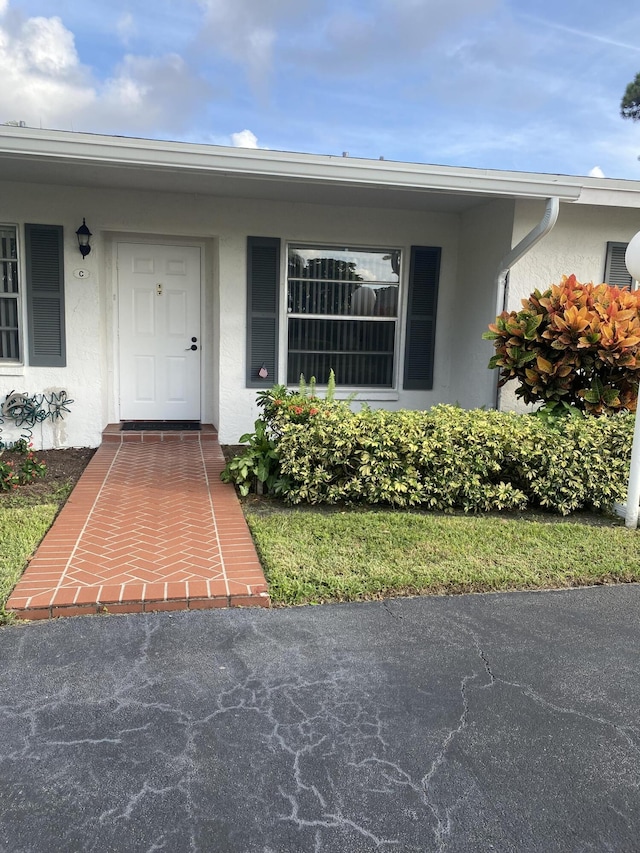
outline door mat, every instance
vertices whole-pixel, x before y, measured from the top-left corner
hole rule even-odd
[[[121,423],[121,431],[201,431],[201,426],[200,422],[194,421],[130,421]]]

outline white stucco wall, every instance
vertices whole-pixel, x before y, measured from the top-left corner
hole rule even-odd
[[[198,245],[203,249],[202,354],[202,420],[217,425],[222,443],[235,443],[240,435],[251,428],[257,413],[254,389],[245,389],[246,239],[249,235],[278,237],[286,241],[403,249],[406,267],[410,245],[442,246],[433,391],[425,392],[393,391],[359,395],[357,399],[388,408],[425,408],[439,402],[457,402],[467,407],[493,404],[493,375],[486,367],[492,347],[480,337],[494,314],[496,268],[502,256],[539,222],[544,210],[543,202],[490,201],[459,215],[369,208],[342,207],[119,190],[54,187],[6,183],[0,186],[0,223],[21,226],[28,222],[62,225],[65,231],[65,261],[67,368],[55,369],[0,365],[0,399],[13,390],[38,394],[65,389],[74,402],[64,420],[36,426],[33,436],[37,447],[98,446],[105,424],[119,420],[116,282],[113,267],[113,247],[119,239]],[[602,279],[607,240],[628,241],[640,227],[640,214],[637,210],[563,204],[556,228],[510,271],[509,307],[514,308],[535,287],[544,288],[572,271],[582,280]],[[77,249],[75,231],[84,216],[93,233],[91,254],[83,261]],[[281,371],[285,364],[286,308],[283,292],[281,320]],[[509,388],[502,395],[503,408],[516,405]],[[90,272],[88,279],[76,279],[72,273],[82,267]],[[403,348],[404,324],[401,319],[399,355]],[[11,439],[12,431],[5,425],[2,435]],[[406,308],[404,292],[401,298],[402,315]]]
[[[56,188],[4,184],[0,189],[0,223],[18,226],[20,261],[19,276],[22,292],[23,352],[27,350],[24,307],[24,222],[64,225],[65,271],[65,300],[67,355],[67,369],[0,365],[0,401],[13,390],[33,394],[48,394],[64,390],[74,402],[70,406],[70,413],[54,422],[46,421],[33,427],[33,440],[37,448],[81,446],[94,446],[99,443],[105,412],[102,375],[104,368],[104,329],[101,320],[101,294],[104,288],[104,277],[99,253],[91,254],[84,263],[78,251],[75,231],[82,222],[82,215],[91,216],[90,194],[80,191],[66,195]],[[13,440],[23,432],[6,419],[2,429],[2,439]],[[83,281],[73,277],[73,270],[81,267],[90,271],[90,277]]]
[[[536,288],[543,290],[560,281],[562,275],[575,274],[580,282],[603,282],[607,241],[628,242],[640,228],[640,209],[591,206],[576,203],[561,204],[558,220],[552,231],[513,267],[509,277],[508,310],[520,310],[521,299],[525,298]],[[523,238],[540,220],[544,212],[544,202],[517,201],[515,215],[513,245]],[[521,410],[526,409],[515,397],[515,383],[510,383],[501,390],[501,408]]]
[[[105,424],[119,420],[115,275],[112,262],[114,244],[120,239],[200,244],[204,251],[204,294],[202,312],[203,396],[202,421],[217,424],[222,442],[235,443],[239,435],[251,428],[256,415],[255,389],[245,389],[246,239],[248,235],[273,236],[286,240],[404,249],[406,262],[410,245],[442,246],[442,257],[437,324],[434,387],[432,392],[395,392],[358,398],[388,408],[425,407],[438,402],[459,400],[464,405],[453,368],[451,330],[457,299],[459,215],[408,211],[337,207],[315,205],[99,189],[71,188],[4,183],[0,188],[0,223],[22,225],[26,222],[63,225],[65,236],[65,276],[67,367],[63,369],[0,366],[0,399],[13,390],[37,393],[64,388],[74,403],[63,421],[42,424],[34,429],[36,447],[98,446]],[[84,261],[78,252],[75,233],[84,216],[93,234],[91,253]],[[79,267],[89,271],[90,277],[81,281],[72,275]],[[3,435],[12,437],[5,426]]]
[[[513,200],[494,200],[473,208],[462,215],[460,231],[460,255],[457,288],[457,304],[451,336],[454,342],[452,349],[452,362],[458,396],[456,401],[468,408],[494,405],[495,393],[495,375],[487,366],[493,352],[492,343],[481,337],[495,317],[496,279],[501,260],[510,251],[513,226],[514,204]]]

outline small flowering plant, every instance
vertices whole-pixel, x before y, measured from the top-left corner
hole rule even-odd
[[[252,489],[259,493],[265,491],[276,494],[284,494],[288,488],[288,478],[281,476],[277,445],[286,424],[307,424],[331,406],[335,390],[335,376],[331,370],[327,386],[326,397],[322,399],[316,395],[315,378],[311,379],[308,386],[301,375],[298,390],[291,390],[283,385],[275,385],[270,389],[257,393],[257,404],[263,414],[255,423],[254,432],[243,435],[239,440],[248,446],[240,455],[229,461],[221,476],[224,482],[234,482],[239,488],[241,495],[246,496]]]
[[[0,449],[0,491],[8,492],[45,475],[46,471],[45,463],[37,459],[33,451],[33,445],[24,439],[20,439],[10,448]]]
[[[322,407],[333,402],[335,393],[335,375],[331,369],[328,380],[326,393],[324,399],[320,398],[316,393],[316,381],[314,376],[307,385],[303,374],[300,378],[299,389],[290,391],[285,385],[275,385],[271,389],[261,392],[257,396],[257,406],[263,410],[263,417],[270,429],[278,436],[281,431],[280,427],[284,422],[305,423],[320,413]]]

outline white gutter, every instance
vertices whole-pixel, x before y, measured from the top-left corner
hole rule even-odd
[[[507,279],[509,271],[514,264],[518,261],[552,230],[557,220],[559,212],[559,197],[549,197],[547,201],[544,215],[539,224],[535,227],[502,259],[496,279],[497,292],[496,303],[496,316],[500,315],[505,309],[505,303],[507,292]],[[499,377],[499,370],[497,368],[495,378],[495,407],[499,410],[500,398],[500,391],[498,387]]]

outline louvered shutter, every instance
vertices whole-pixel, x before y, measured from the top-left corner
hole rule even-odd
[[[63,230],[61,226],[25,224],[25,231],[27,304],[29,341],[29,363],[33,366],[48,366],[66,367],[63,253]]]
[[[258,387],[265,388],[277,383],[280,268],[280,240],[276,238],[249,237],[247,244],[247,368],[246,375],[247,387]],[[263,365],[267,371],[267,375],[264,379],[258,375]]]
[[[620,242],[607,242],[607,249],[604,277],[604,281],[608,284],[623,288],[631,288],[633,285],[633,280],[626,267],[625,262],[625,253],[628,244]]]
[[[411,251],[409,279],[403,386],[405,390],[430,390],[433,386],[435,332],[441,249],[436,247],[419,247],[413,246]]]

